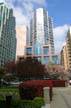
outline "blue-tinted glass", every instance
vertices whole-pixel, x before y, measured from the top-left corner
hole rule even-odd
[[[45,64],[49,63],[50,59],[50,57],[44,57],[44,64]]]
[[[52,54],[54,54],[54,47],[52,50]]]
[[[49,54],[49,48],[48,47],[44,47],[43,49],[44,53],[44,55]]]
[[[34,55],[41,55],[42,53],[41,48],[41,44],[36,42],[35,44],[34,42]]]
[[[51,58],[53,59],[52,60],[54,64],[58,64],[58,58],[59,57],[55,56]]]
[[[26,51],[27,56],[28,55],[32,55],[32,48],[27,48]]]

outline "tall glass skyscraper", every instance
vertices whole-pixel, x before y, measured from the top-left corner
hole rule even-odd
[[[52,61],[57,64],[57,58],[55,54],[54,55],[55,50],[54,52],[54,46],[53,31],[53,23],[52,18],[48,16],[48,12],[43,9],[44,8],[40,8],[38,9],[33,13],[32,18],[30,24],[30,34],[27,38],[26,54],[26,56],[30,56],[30,55],[37,58],[38,60],[45,64],[46,64],[50,61]]]
[[[16,37],[15,22],[15,17],[13,15],[13,10],[8,8],[7,7],[5,3],[0,3],[0,66],[5,64],[6,62],[15,61],[16,51]]]

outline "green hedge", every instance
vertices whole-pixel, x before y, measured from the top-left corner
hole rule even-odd
[[[37,97],[32,100],[17,100],[13,99],[11,103],[11,108],[41,108],[41,106],[44,106],[44,99],[40,97]],[[6,106],[6,102],[1,100],[0,103],[0,108],[5,108]]]

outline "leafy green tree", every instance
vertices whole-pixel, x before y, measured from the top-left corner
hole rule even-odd
[[[5,74],[6,69],[4,67],[0,67],[0,79],[3,78],[3,77]]]
[[[3,83],[3,79],[6,71],[6,68],[2,67],[0,67],[0,85],[4,84]]]
[[[49,74],[50,75],[55,72],[53,72],[54,63],[51,61],[50,61],[47,66],[47,71]]]

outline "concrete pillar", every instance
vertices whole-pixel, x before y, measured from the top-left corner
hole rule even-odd
[[[44,90],[44,98],[45,108],[50,108],[50,96],[49,91],[49,87],[45,87]]]

